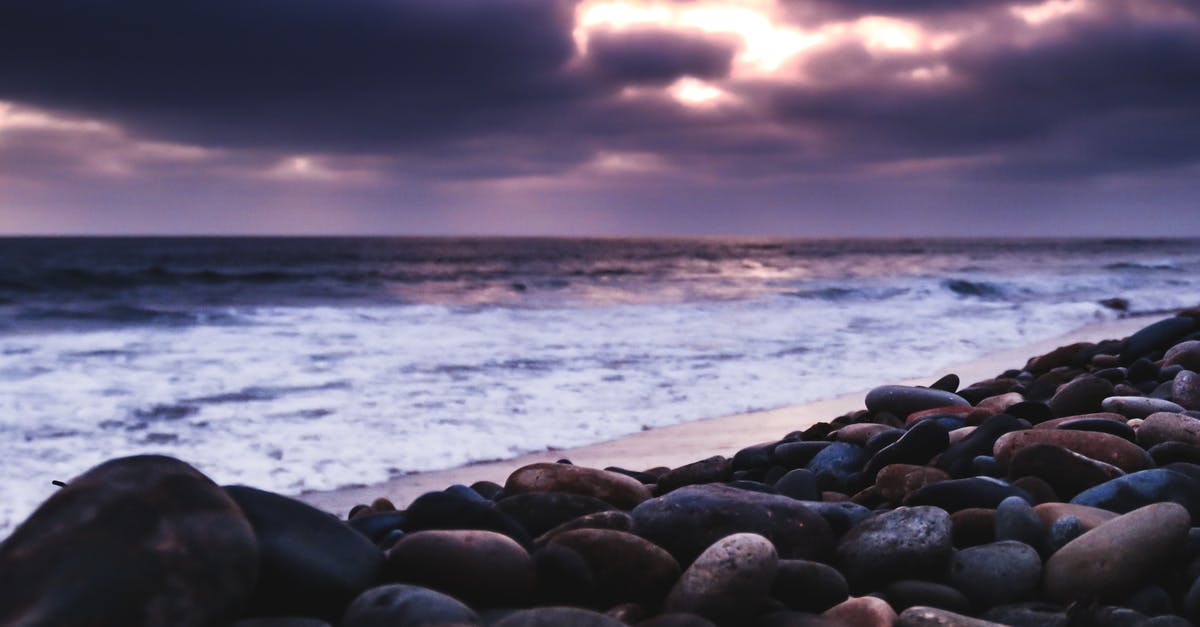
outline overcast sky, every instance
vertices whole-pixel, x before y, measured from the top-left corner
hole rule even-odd
[[[1200,235],[1200,2],[1193,0],[35,0],[0,2],[0,233],[630,234],[849,235]]]

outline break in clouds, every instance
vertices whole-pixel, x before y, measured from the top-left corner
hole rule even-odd
[[[432,208],[472,188],[500,194],[521,188],[567,192],[611,181],[608,197],[628,201],[649,185],[661,195],[668,180],[685,186],[766,185],[782,194],[791,186],[867,185],[917,176],[950,184],[1029,185],[1110,177],[1193,177],[1200,158],[1200,12],[1192,0],[734,0],[716,1],[552,0],[126,0],[121,2],[12,0],[0,7],[0,183],[12,198],[48,203],[47,183],[57,185],[55,205],[79,205],[83,187],[96,207],[126,202],[163,203],[179,192],[201,187],[224,201],[264,202],[284,186],[301,183],[340,191],[336,202]]]

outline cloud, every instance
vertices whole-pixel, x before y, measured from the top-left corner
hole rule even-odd
[[[593,67],[603,76],[624,84],[668,84],[684,76],[689,76],[707,79],[721,79],[730,73],[736,45],[730,38],[707,36],[702,32],[683,32],[660,28],[636,28],[618,30],[596,29],[588,34],[588,58]]]

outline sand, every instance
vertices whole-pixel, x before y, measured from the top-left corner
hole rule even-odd
[[[715,455],[729,456],[748,445],[778,439],[786,434],[864,407],[866,389],[824,400],[776,409],[706,419],[645,431],[605,442],[569,449],[536,452],[505,460],[480,463],[449,469],[403,475],[375,485],[303,493],[296,497],[317,507],[344,517],[352,506],[385,496],[402,508],[425,492],[441,490],[455,483],[468,485],[481,479],[502,483],[512,471],[524,465],[567,458],[580,465],[600,468],[614,466],[637,470],[660,466],[674,467]],[[1124,338],[1155,320],[1159,316],[1130,317],[1088,325],[1063,336],[1013,347],[969,362],[935,370],[922,377],[894,383],[927,385],[947,373],[957,373],[964,385],[993,377],[1007,369],[1021,367],[1031,357],[1074,342]]]

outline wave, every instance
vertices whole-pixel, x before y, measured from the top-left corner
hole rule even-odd
[[[962,279],[950,279],[942,282],[943,287],[961,296],[969,296],[989,298],[999,297],[1004,295],[1004,289],[997,284],[981,281],[973,281]]]
[[[1131,262],[1127,261],[1112,263],[1105,265],[1104,268],[1110,270],[1156,271],[1163,270],[1174,271],[1178,271],[1182,269],[1177,263],[1171,260],[1157,260],[1153,261]]]
[[[51,307],[27,307],[20,310],[14,315],[15,319],[26,322],[63,322],[125,324],[144,324],[174,326],[187,326],[199,324],[233,324],[241,321],[238,316],[226,312],[169,310],[150,307],[119,304],[112,304],[89,308]]]

